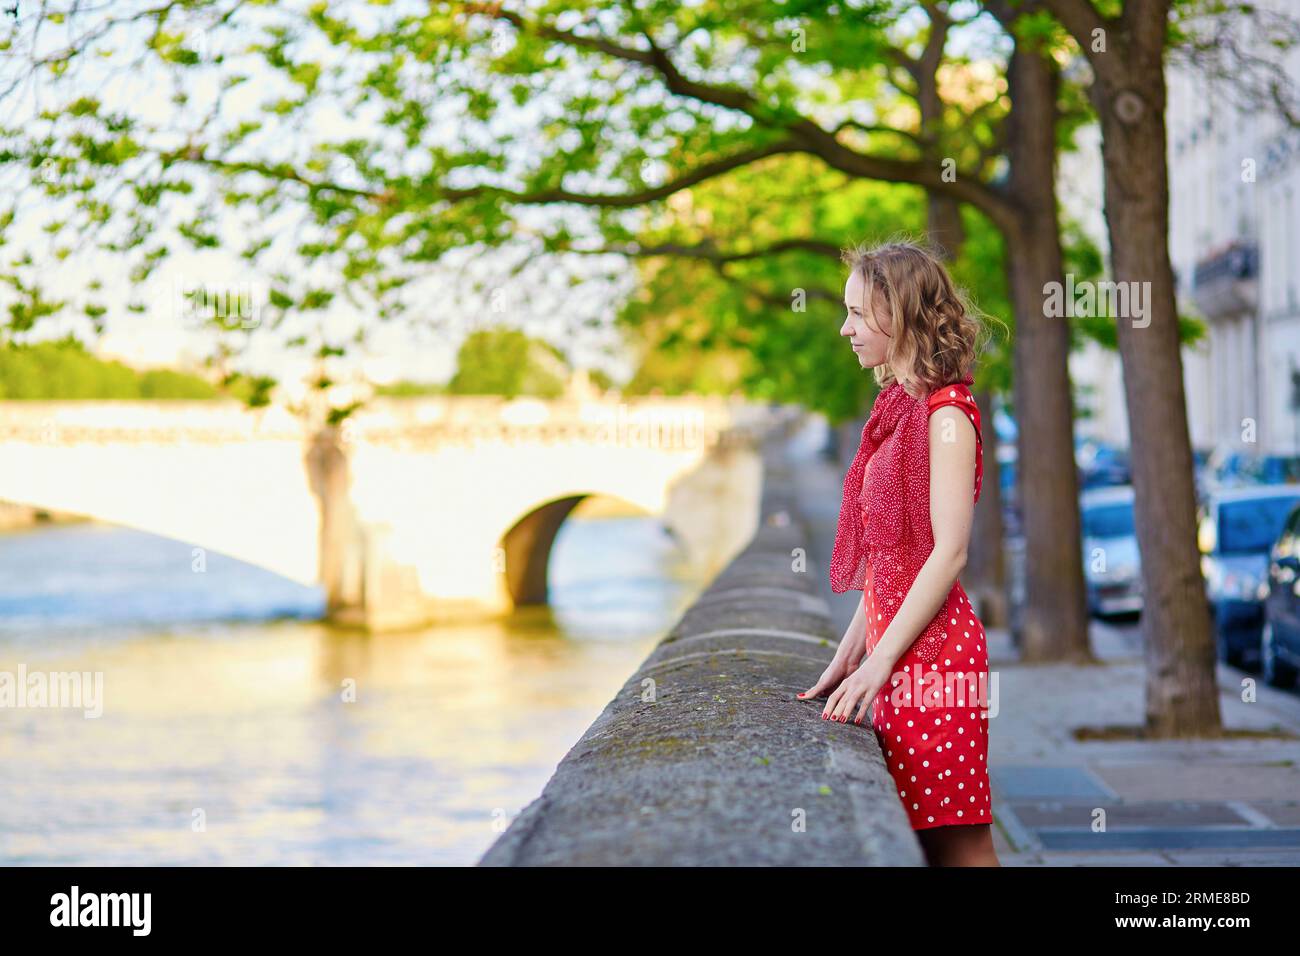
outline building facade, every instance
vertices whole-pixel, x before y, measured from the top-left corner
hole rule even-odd
[[[1250,107],[1236,90],[1186,68],[1170,68],[1167,120],[1170,191],[1170,251],[1178,283],[1180,309],[1207,322],[1207,340],[1183,352],[1193,446],[1262,454],[1300,454],[1300,253],[1300,130],[1290,129],[1273,110]],[[1300,55],[1292,54],[1286,62],[1288,76],[1300,87]]]
[[[1174,65],[1168,69],[1167,133],[1170,200],[1169,248],[1176,278],[1180,311],[1207,323],[1205,339],[1182,350],[1191,442],[1196,449],[1263,454],[1300,454],[1300,130],[1289,128],[1274,111],[1247,105],[1238,91],[1187,67]],[[1089,344],[1071,357],[1071,373],[1076,388],[1080,434],[1121,445],[1129,443],[1119,354]],[[1103,210],[1100,138],[1096,125],[1079,130],[1075,152],[1062,155],[1058,188],[1064,216],[1078,223],[1104,250],[1108,247]],[[1286,72],[1300,88],[1299,50],[1285,59]]]

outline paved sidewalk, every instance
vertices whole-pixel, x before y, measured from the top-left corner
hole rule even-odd
[[[1300,696],[1268,687],[1257,676],[1219,665],[1220,706],[1226,729],[1281,733],[1280,737],[1180,741],[1078,740],[1075,728],[1142,724],[1144,705],[1144,671],[1138,629],[1116,628],[1095,621],[1090,635],[1100,666],[1022,665],[1007,631],[989,628],[991,717],[990,722],[990,767],[997,849],[1004,865],[1170,866],[1183,865],[1300,865]],[[800,504],[815,540],[811,550],[839,634],[843,634],[861,593],[831,594],[825,575],[844,479],[837,465],[809,452],[816,443],[811,435],[789,446]]]
[[[1114,724],[1141,725],[1144,707],[1144,667],[1139,652],[1118,629],[1094,624],[1092,646],[1104,663],[1097,667],[1020,665],[1006,631],[990,632],[990,678],[997,681],[997,715],[990,720],[990,764],[1000,855],[1005,865],[1297,865],[1300,856],[1300,698],[1253,681],[1254,702],[1243,701],[1243,673],[1219,666],[1220,705],[1225,728],[1280,732],[1288,737],[1169,741],[1077,740],[1073,729]],[[1094,819],[1104,812],[1105,832],[1094,832]]]

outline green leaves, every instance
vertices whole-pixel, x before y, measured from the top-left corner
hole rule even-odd
[[[157,29],[146,43],[156,53],[162,62],[186,66],[193,66],[201,63],[201,58],[196,50],[187,45],[188,37],[184,32],[171,32],[164,29]]]
[[[137,372],[119,362],[102,360],[88,353],[80,342],[72,337],[28,345],[0,344],[0,400],[107,399],[144,399],[153,400],[218,398],[220,394],[215,387],[198,376],[167,370]]]
[[[41,318],[58,314],[66,304],[66,300],[47,298],[39,285],[25,283],[18,274],[0,275],[0,282],[9,286],[12,291],[7,309],[8,316],[7,325],[9,334],[26,332],[33,328]]]
[[[467,336],[458,353],[457,370],[448,386],[447,393],[466,395],[476,394],[554,398],[563,393],[568,369],[561,352],[553,345],[530,337],[520,330],[508,328],[495,328],[473,332]]]

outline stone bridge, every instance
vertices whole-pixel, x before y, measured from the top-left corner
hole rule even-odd
[[[761,485],[759,446],[769,430],[789,423],[797,411],[723,399],[650,399],[625,401],[551,401],[443,397],[376,400],[337,426],[314,428],[282,406],[249,410],[233,402],[0,402],[0,501],[80,515],[169,537],[211,549],[325,590],[332,619],[378,630],[501,614],[520,604],[546,602],[546,565],[559,526],[583,497],[615,497],[661,519],[708,574],[724,566],[755,533]]]

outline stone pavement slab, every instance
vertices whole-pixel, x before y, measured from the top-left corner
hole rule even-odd
[[[1136,801],[1168,799],[1170,794],[1180,794],[1206,800],[1286,801],[1300,798],[1300,765],[1230,760],[1226,758],[1204,757],[1196,763],[1181,763],[1159,760],[1141,763],[1112,764],[1098,761],[1093,771],[1123,800]]]
[[[1051,802],[1014,803],[1009,806],[1024,826],[1036,829],[1075,830],[1089,831],[1098,809],[1105,810],[1106,825],[1112,829],[1128,828],[1224,826],[1248,827],[1253,821],[1228,803],[1188,803],[1176,802],[1121,803],[1101,808],[1091,801],[1074,804]]]

